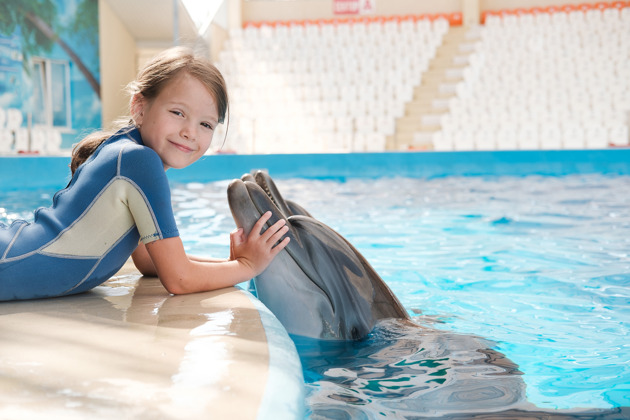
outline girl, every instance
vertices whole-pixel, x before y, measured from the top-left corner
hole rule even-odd
[[[75,147],[71,163],[72,179],[66,188],[54,195],[52,207],[37,209],[33,223],[18,220],[9,226],[0,224],[0,301],[49,297],[80,293],[101,284],[118,271],[130,256],[140,272],[145,275],[158,276],[169,293],[178,294],[207,291],[234,285],[260,274],[289,241],[283,237],[288,230],[283,219],[262,232],[271,213],[263,214],[247,238],[241,229],[230,234],[230,256],[228,260],[213,260],[187,256],[175,224],[165,169],[186,167],[204,155],[210,145],[215,127],[224,120],[228,105],[225,83],[220,73],[212,64],[195,56],[186,48],[172,48],[155,57],[130,85],[130,125],[113,134],[98,133],[87,137]]]

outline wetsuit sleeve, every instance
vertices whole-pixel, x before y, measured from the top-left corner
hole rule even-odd
[[[127,204],[140,234],[140,240],[146,244],[161,239],[179,236],[172,208],[170,189],[162,161],[156,153],[149,148],[141,146],[134,146],[122,151],[119,160],[119,176],[127,180],[131,185],[126,196]]]

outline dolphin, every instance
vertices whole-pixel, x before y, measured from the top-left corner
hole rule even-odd
[[[273,215],[266,225],[270,226],[281,218],[285,219],[289,228],[287,235],[291,240],[285,249],[280,252],[266,269],[254,279],[257,296],[274,314],[290,334],[324,340],[356,340],[365,338],[379,320],[393,318],[409,320],[407,312],[386,284],[356,248],[338,233],[312,216],[301,206],[283,198],[270,176],[264,172],[259,171],[231,181],[227,191],[229,205],[236,225],[248,235],[257,219],[269,210]]]

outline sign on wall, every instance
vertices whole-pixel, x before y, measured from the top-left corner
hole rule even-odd
[[[36,0],[1,0],[0,5],[0,153],[27,152],[56,152],[61,147],[70,147],[82,133],[100,128],[101,122],[100,80],[100,68],[98,44],[98,0],[54,0],[43,2]]]
[[[373,14],[375,10],[375,4],[376,0],[333,0],[333,13],[340,15],[356,15]]]

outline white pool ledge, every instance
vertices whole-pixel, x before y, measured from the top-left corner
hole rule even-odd
[[[170,296],[156,278],[146,278],[127,267],[107,282],[89,293],[64,298],[0,303],[0,418],[39,419],[209,419],[304,419],[304,388],[301,367],[295,347],[284,329],[267,308],[248,292],[235,288],[183,296]]]

